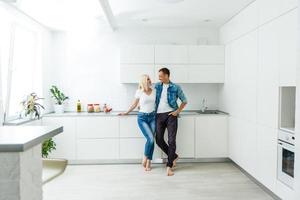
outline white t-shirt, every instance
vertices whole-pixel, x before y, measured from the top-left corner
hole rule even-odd
[[[150,95],[148,95],[144,92],[141,90],[139,89],[136,91],[135,98],[139,99],[139,102],[140,108],[139,112],[147,113],[151,113],[151,112],[155,111],[155,106],[156,90],[154,89],[152,89],[152,91]]]
[[[173,107],[172,109],[168,103],[167,96],[167,92],[169,85],[170,84],[163,84],[163,89],[161,95],[160,101],[158,106],[157,113],[164,113],[169,112],[174,110]]]

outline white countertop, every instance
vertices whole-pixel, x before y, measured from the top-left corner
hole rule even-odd
[[[21,152],[26,150],[36,145],[41,143],[46,140],[64,131],[62,126],[3,126],[5,127],[0,127],[0,152]]]

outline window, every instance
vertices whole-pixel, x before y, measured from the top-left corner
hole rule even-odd
[[[10,90],[9,105],[7,112],[8,116],[18,116],[22,108],[20,102],[29,94],[33,92],[40,94],[42,93],[41,88],[41,84],[40,80],[41,74],[39,69],[37,56],[38,54],[37,50],[38,44],[38,36],[36,32],[30,30],[23,26],[17,25],[14,31],[14,35],[12,63],[11,84]]]
[[[4,8],[0,6],[0,81],[0,121],[2,120],[3,110],[6,114],[5,120],[9,120],[18,118],[21,110],[21,106],[20,102],[30,93],[34,92],[41,96],[42,92],[42,88],[41,41],[40,31],[31,26],[24,23],[10,13]]]

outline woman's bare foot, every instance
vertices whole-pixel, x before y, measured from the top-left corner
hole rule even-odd
[[[173,162],[172,170],[173,169],[176,167],[178,159],[179,159],[179,156],[177,156],[177,157]]]
[[[146,163],[145,171],[151,171],[151,160],[148,159]]]
[[[145,169],[146,167],[147,161],[147,157],[145,155],[143,158],[142,165]]]
[[[174,174],[174,173],[170,167],[167,167],[167,176],[173,176]]]

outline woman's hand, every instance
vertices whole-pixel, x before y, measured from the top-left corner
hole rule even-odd
[[[122,116],[128,115],[128,113],[126,112],[122,112],[124,113],[120,113],[117,115]]]

